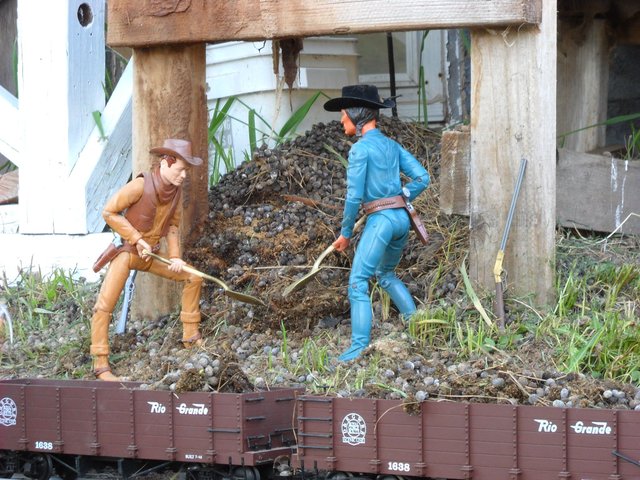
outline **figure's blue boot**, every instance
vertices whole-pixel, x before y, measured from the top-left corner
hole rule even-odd
[[[402,281],[400,281],[394,274],[389,274],[378,277],[379,285],[388,293],[392,301],[400,313],[402,319],[405,321],[416,311],[416,305],[409,291]]]
[[[351,307],[351,319],[352,335],[351,346],[339,356],[339,361],[344,362],[351,360],[359,356],[364,349],[369,345],[372,318],[371,307],[367,302],[355,302]]]

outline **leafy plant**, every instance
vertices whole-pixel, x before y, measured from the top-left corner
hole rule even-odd
[[[640,129],[637,129],[633,123],[630,124],[631,134],[625,139],[625,154],[623,158],[627,160],[636,159],[640,158]]]
[[[423,123],[424,127],[428,127],[428,118],[426,84],[424,67],[421,59],[419,67],[418,94],[419,99],[418,104],[418,121]],[[424,49],[429,30],[425,30],[423,34],[422,38],[419,58],[422,59]]]
[[[608,126],[626,122],[630,122],[640,118],[640,113],[635,113],[631,114],[613,117],[602,122],[590,125],[574,130],[560,134],[557,137],[558,143],[560,147],[562,147],[567,136],[586,130],[597,127],[602,126]]]
[[[290,139],[296,135],[296,130],[305,119],[313,105],[323,96],[329,98],[324,92],[318,91],[299,107],[283,125],[277,133],[264,118],[253,108],[236,96],[229,97],[221,106],[222,99],[218,99],[212,112],[208,130],[208,142],[213,148],[212,172],[210,178],[210,185],[217,184],[223,172],[221,167],[224,166],[224,172],[231,172],[237,164],[237,159],[235,159],[231,148],[223,146],[224,124],[227,119],[247,126],[250,152],[244,152],[244,161],[249,160],[252,152],[256,150],[261,142],[273,141],[276,146]],[[236,103],[247,109],[247,121],[243,120],[230,114],[231,107]],[[268,132],[258,127],[258,121],[267,127]]]

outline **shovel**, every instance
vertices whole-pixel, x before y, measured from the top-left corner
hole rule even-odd
[[[259,299],[253,296],[231,290],[229,286],[225,284],[222,280],[204,273],[188,265],[183,265],[183,270],[196,275],[204,279],[209,280],[215,283],[223,289],[225,295],[237,301],[254,305],[258,305],[265,306],[265,304]],[[172,264],[169,260],[163,257],[144,249],[143,254],[149,256],[166,264]]]
[[[313,264],[311,271],[285,288],[282,294],[283,298],[287,296],[291,293],[301,288],[317,275],[323,267],[319,266],[327,255],[336,249],[331,245],[323,251]],[[354,226],[353,231],[354,233],[364,222],[367,216],[363,216],[358,220]]]

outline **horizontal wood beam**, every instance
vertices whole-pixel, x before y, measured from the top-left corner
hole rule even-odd
[[[542,0],[404,0],[296,0],[240,0],[226,1],[160,0],[152,1],[108,0],[108,44],[113,47],[121,46],[138,47],[186,43],[212,43],[235,40],[253,41],[278,38],[451,28],[468,27],[496,27],[527,24],[539,24],[541,20]]]

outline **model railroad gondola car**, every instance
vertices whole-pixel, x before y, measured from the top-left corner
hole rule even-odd
[[[0,382],[0,475],[7,476],[17,473],[39,480],[55,475],[68,479],[95,476],[100,467],[107,466],[121,478],[135,478],[167,467],[197,480],[308,480],[408,480],[421,478],[546,480],[558,478],[604,480],[640,480],[640,411],[579,409],[444,402],[407,403],[400,401],[361,398],[355,399],[305,395],[299,388],[237,394],[188,392],[180,394],[139,389],[139,384],[81,381],[13,380]]]
[[[121,477],[128,478],[175,465],[185,466],[204,478],[234,477],[249,480],[259,480],[262,471],[280,456],[289,457],[295,442],[293,417],[296,389],[283,389],[238,394],[189,392],[180,394],[164,391],[141,390],[137,383],[117,383],[94,381],[63,381],[31,379],[0,381],[0,476],[5,477],[17,473],[39,480],[45,480],[55,474],[64,478],[84,477],[89,472],[108,466]]]
[[[640,479],[640,412],[627,410],[573,409],[450,402],[425,402],[413,405],[391,400],[334,398],[311,396],[303,396],[297,399],[298,437],[296,461],[307,468],[330,471],[334,477],[347,478],[339,472],[360,472],[368,477],[388,480],[406,477],[485,480],[490,479],[548,480],[561,478],[601,480]]]

